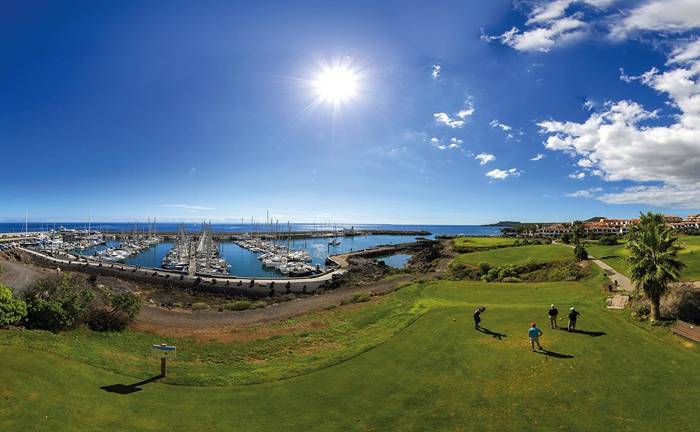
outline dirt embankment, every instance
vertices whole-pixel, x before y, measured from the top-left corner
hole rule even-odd
[[[0,273],[0,283],[13,289],[15,296],[29,289],[40,279],[56,273],[57,271],[28,264],[25,255],[18,251],[7,251],[0,254],[0,267],[2,270]]]

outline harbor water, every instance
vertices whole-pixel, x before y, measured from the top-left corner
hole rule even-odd
[[[324,267],[328,256],[358,251],[383,245],[392,245],[417,241],[414,235],[387,235],[341,236],[337,238],[339,244],[330,244],[332,237],[322,237],[285,240],[282,232],[279,239],[275,241],[278,245],[295,250],[305,250],[311,257],[311,265]],[[220,256],[230,264],[229,274],[237,276],[259,278],[284,278],[281,274],[273,269],[264,268],[257,255],[229,240],[218,241]],[[425,238],[433,238],[437,235],[497,235],[501,233],[499,227],[464,225],[459,226],[405,225],[355,225],[355,229],[414,230],[424,230],[432,233]],[[168,240],[142,250],[137,254],[124,260],[125,264],[136,265],[146,268],[160,268],[163,258],[174,245],[173,241]],[[379,258],[392,267],[403,268],[411,255],[397,254]],[[120,246],[118,240],[109,240],[106,244],[88,248],[75,252],[85,256],[92,256],[99,251]],[[220,231],[241,232],[254,231],[250,225],[213,225],[211,229]],[[92,224],[95,229],[117,230],[121,228],[125,232],[133,231],[133,224]],[[157,232],[171,232],[177,229],[178,224],[156,224]],[[291,230],[310,230],[319,228],[312,224],[293,224]],[[198,233],[201,226],[192,224],[187,226],[189,232]],[[63,224],[65,228],[82,229],[82,224]],[[28,231],[38,230],[47,228],[29,223]],[[8,227],[9,224],[0,224],[0,229],[10,230],[18,227]]]

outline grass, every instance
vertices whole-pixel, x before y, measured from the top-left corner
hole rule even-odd
[[[172,340],[178,347],[178,359],[171,362],[172,377],[140,386],[141,390],[128,395],[105,392],[103,386],[134,383],[154,375],[159,365],[145,350],[155,337],[130,331],[123,334],[98,334],[83,330],[59,334],[16,330],[0,332],[0,430],[102,431],[127,430],[335,431],[436,430],[635,430],[695,431],[700,427],[700,413],[696,405],[700,392],[700,377],[697,373],[700,349],[660,328],[632,322],[623,311],[604,310],[603,274],[593,269],[591,278],[578,282],[502,285],[460,281],[437,281],[414,284],[388,296],[365,303],[336,308],[287,322],[250,330],[257,334],[274,334],[258,341],[206,344],[185,340]],[[582,313],[578,326],[599,336],[551,330],[543,325],[547,308],[552,301],[562,308],[574,304]],[[551,356],[529,352],[525,333],[531,320],[542,320],[543,346],[553,352]],[[482,324],[498,337],[474,330],[471,315],[477,304],[486,306]]]
[[[487,262],[493,266],[497,266],[507,264],[519,264],[524,263],[530,260],[540,262],[549,262],[573,257],[573,250],[569,247],[557,244],[551,244],[549,245],[535,245],[503,248],[460,254],[453,260],[454,264],[464,264],[477,265],[482,262]]]
[[[700,236],[679,236],[679,244],[683,247],[679,253],[679,258],[686,266],[681,275],[681,280],[686,281],[693,281],[700,280]],[[599,245],[595,242],[590,242],[585,245],[590,254],[602,260],[619,272],[629,276],[628,266],[626,259],[629,255],[623,243],[617,245],[607,246],[603,246]]]
[[[459,248],[482,249],[489,249],[499,247],[506,247],[514,245],[515,240],[511,238],[501,237],[459,237],[452,240],[455,247]]]

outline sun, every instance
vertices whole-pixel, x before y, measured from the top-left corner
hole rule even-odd
[[[358,77],[356,73],[348,67],[340,65],[331,67],[324,68],[319,74],[313,84],[317,93],[317,97],[324,101],[337,104],[350,100],[356,96],[358,87]]]

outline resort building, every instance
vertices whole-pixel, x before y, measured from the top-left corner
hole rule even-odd
[[[638,218],[630,219],[615,219],[601,218],[596,221],[584,222],[584,229],[586,234],[599,235],[623,235],[629,232],[629,228],[640,220]],[[571,229],[570,224],[557,223],[548,225],[535,225],[534,229],[525,232],[524,234],[531,237],[557,238],[566,233],[571,233]],[[667,215],[663,215],[664,220],[673,228],[679,230],[685,230],[700,229],[700,214],[687,216],[685,219],[679,216]]]

